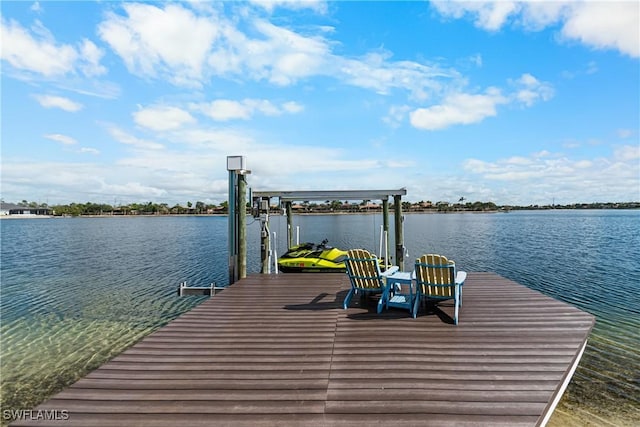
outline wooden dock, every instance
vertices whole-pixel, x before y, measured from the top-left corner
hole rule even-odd
[[[595,320],[591,315],[492,273],[470,273],[464,286],[464,299],[458,327],[451,324],[452,305],[413,319],[406,310],[390,309],[377,316],[374,301],[354,299],[348,311],[340,306],[350,286],[345,274],[321,274],[253,275],[241,281],[163,327],[35,409],[47,414],[68,414],[58,421],[17,420],[11,425],[125,426],[360,426],[383,425],[405,426],[426,425],[442,426],[487,425],[532,426],[544,424],[580,356]]]

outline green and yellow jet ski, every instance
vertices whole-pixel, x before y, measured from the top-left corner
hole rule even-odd
[[[344,261],[347,256],[347,252],[327,245],[328,240],[324,239],[320,244],[308,243],[303,243],[292,247],[283,255],[278,259],[278,266],[279,270],[286,273],[289,272],[345,272],[346,269]]]

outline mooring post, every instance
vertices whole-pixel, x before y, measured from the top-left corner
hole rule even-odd
[[[394,195],[394,209],[395,231],[396,253],[396,262],[400,269],[400,271],[404,271],[404,250],[403,233],[402,212],[401,195]]]
[[[238,179],[237,215],[238,219],[238,253],[237,260],[238,278],[242,279],[246,277],[246,256],[247,252],[246,245],[246,178],[245,174],[239,174]]]
[[[287,228],[288,244],[288,248],[291,248],[293,245],[293,230],[292,207],[292,202],[288,201],[284,203],[286,204],[285,205],[287,220]]]
[[[227,156],[227,169],[229,173],[228,202],[228,241],[229,263],[229,285],[233,284],[240,278],[246,276],[246,183],[245,175],[252,173],[245,168],[245,160],[244,156]],[[241,275],[241,264],[244,271],[244,275]],[[242,202],[242,206],[238,205]]]
[[[385,256],[388,256],[389,252],[389,202],[388,198],[382,199],[383,213],[383,232],[386,237],[384,240],[385,247],[384,250]],[[386,259],[385,261],[386,265],[391,265],[390,260]]]
[[[261,274],[270,274],[270,268],[269,256],[270,246],[269,214],[268,210],[270,202],[268,198],[260,200],[260,209],[265,212],[264,217],[261,216]]]

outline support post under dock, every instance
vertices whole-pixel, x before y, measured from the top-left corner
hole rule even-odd
[[[383,213],[383,232],[386,237],[384,241],[385,246],[384,251],[385,256],[388,257],[389,253],[389,202],[388,198],[382,199]],[[386,259],[384,264],[391,265],[390,260]]]
[[[241,173],[238,177],[238,191],[237,204],[238,228],[237,232],[238,236],[238,247],[237,266],[239,279],[246,278],[246,253],[247,255],[246,231],[246,176]]]
[[[284,203],[286,204],[285,205],[287,220],[287,230],[288,244],[288,248],[294,247],[293,246],[293,221],[292,206],[292,202],[288,201]]]
[[[400,271],[404,271],[404,253],[403,230],[403,224],[402,211],[401,196],[397,195],[394,195],[394,209],[395,231],[396,257],[396,263],[399,267]]]

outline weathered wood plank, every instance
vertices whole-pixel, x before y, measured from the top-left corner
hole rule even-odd
[[[375,314],[376,299],[354,298],[348,311],[340,308],[349,286],[345,274],[249,276],[154,333],[36,408],[40,410],[66,410],[69,415],[67,420],[17,420],[13,425],[118,426],[279,426],[320,425],[327,426],[412,425],[461,426],[532,426],[539,423],[593,326],[593,316],[491,273],[470,273],[464,286],[459,326],[451,325],[452,305],[443,304],[436,309],[423,307],[417,320],[406,310],[393,309]]]

